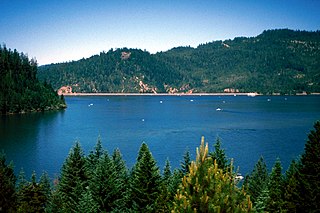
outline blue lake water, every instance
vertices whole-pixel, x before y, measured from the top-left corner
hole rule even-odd
[[[291,160],[302,154],[307,136],[315,121],[320,119],[320,96],[259,96],[255,97],[239,96],[99,96],[89,96],[87,97],[65,97],[68,107],[65,111],[3,116],[0,120],[0,150],[4,150],[7,156],[7,160],[14,162],[16,174],[23,166],[28,178],[34,169],[39,176],[43,171],[47,171],[51,177],[58,175],[62,165],[71,148],[77,140],[81,143],[83,150],[87,154],[91,151],[100,135],[104,147],[110,154],[115,148],[119,147],[129,168],[135,163],[140,145],[143,141],[147,143],[160,168],[163,168],[165,160],[169,158],[172,168],[178,167],[187,147],[195,158],[195,149],[200,143],[201,136],[205,136],[212,151],[217,136],[222,140],[222,146],[226,151],[227,156],[234,159],[235,165],[240,167],[240,173],[245,174],[250,172],[260,156],[263,155],[270,169],[278,156],[286,170]],[[216,111],[219,107],[222,111]]]

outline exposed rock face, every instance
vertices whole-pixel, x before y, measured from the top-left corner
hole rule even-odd
[[[126,60],[130,58],[131,52],[121,52],[121,58],[122,60]]]
[[[63,86],[57,91],[58,95],[69,94],[73,93],[72,92],[72,87],[70,86]]]
[[[148,84],[144,84],[140,79],[139,84],[140,88],[139,92],[142,93],[147,93],[151,92],[155,94],[157,93],[157,88],[153,87],[149,87]]]

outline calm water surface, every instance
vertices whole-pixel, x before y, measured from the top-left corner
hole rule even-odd
[[[249,173],[260,156],[263,155],[270,169],[276,158],[280,157],[284,170],[288,167],[290,161],[300,155],[303,151],[307,135],[312,128],[315,121],[320,119],[320,96],[277,96],[273,97],[263,96],[256,97],[236,96],[128,96],[101,96],[97,97],[66,97],[68,107],[66,111],[4,116],[0,120],[0,150],[4,150],[8,160],[13,160],[17,174],[22,166],[29,177],[34,169],[39,176],[45,169],[52,178],[59,174],[61,166],[74,143],[79,140],[86,154],[91,151],[100,135],[104,147],[111,153],[115,148],[119,147],[129,168],[134,164],[140,146],[143,141],[147,143],[161,170],[167,157],[171,162],[172,168],[178,168],[184,152],[188,147],[194,159],[196,147],[200,144],[201,136],[205,136],[211,150],[217,137],[221,137],[222,145],[226,150],[227,156],[234,159],[236,165],[240,167],[240,172],[244,174]],[[216,111],[219,107],[222,111]]]

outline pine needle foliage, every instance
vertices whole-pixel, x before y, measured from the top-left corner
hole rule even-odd
[[[16,191],[15,189],[16,177],[14,173],[13,164],[11,164],[7,165],[6,160],[5,154],[2,152],[0,152],[0,213],[1,211],[8,212],[12,212],[15,210],[16,198]]]
[[[86,166],[86,159],[82,149],[79,142],[76,142],[73,148],[70,150],[69,154],[62,167],[61,176],[57,188],[58,195],[62,200],[63,205],[61,208],[65,211],[71,211],[75,206],[79,204],[79,200],[85,188],[88,184],[87,179],[88,181]]]
[[[133,210],[141,212],[152,212],[156,211],[155,204],[159,196],[160,192],[160,188],[161,180],[160,171],[148,147],[145,143],[142,143],[139,152],[136,165],[135,164],[133,172],[131,176],[131,188],[130,186],[131,193],[131,197],[133,204]]]
[[[309,133],[307,141],[305,145],[305,150],[301,158],[301,167],[300,171],[301,175],[301,182],[302,192],[300,197],[303,201],[302,210],[310,212],[314,212],[319,211],[320,207],[320,121],[317,121],[314,125],[314,129]]]
[[[212,158],[208,157],[208,144],[205,145],[204,141],[204,137],[202,137],[200,146],[197,150],[196,160],[191,162],[190,173],[183,177],[182,183],[175,196],[174,204],[172,212],[250,212],[252,209],[252,204],[249,197],[243,190],[236,187],[235,180],[235,176],[232,170],[232,164],[230,167],[225,173],[222,168],[219,168],[216,160],[212,163]]]
[[[255,165],[253,170],[250,175],[246,178],[246,183],[244,183],[246,190],[250,196],[251,201],[255,204],[258,198],[262,192],[267,186],[268,180],[268,173],[266,164],[262,156],[261,156],[258,161]]]

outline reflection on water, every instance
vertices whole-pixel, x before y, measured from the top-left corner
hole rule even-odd
[[[29,176],[33,170],[40,174],[44,170],[48,171],[51,177],[59,173],[62,164],[75,141],[79,140],[86,154],[93,148],[98,136],[102,138],[103,146],[110,152],[119,147],[129,167],[135,163],[137,153],[142,141],[146,142],[161,168],[163,168],[166,157],[170,160],[173,168],[178,167],[187,146],[193,155],[202,135],[210,144],[210,150],[217,137],[221,138],[223,146],[226,150],[227,155],[235,159],[235,164],[240,166],[240,172],[245,173],[249,172],[260,156],[263,155],[270,168],[275,160],[279,156],[285,169],[291,160],[302,153],[307,135],[316,120],[320,118],[320,96],[286,97],[279,96],[275,97],[261,96],[257,97],[233,96],[136,96],[102,96],[100,97],[66,97],[68,107],[65,111],[55,112],[37,113],[26,115],[20,115],[2,116],[0,122],[0,148],[6,152],[8,160],[13,160],[16,167],[16,173],[22,166]]]
[[[16,172],[19,172],[22,167],[25,170],[26,174],[30,174],[34,170],[41,172],[46,169],[47,163],[45,155],[46,145],[46,141],[50,140],[50,135],[53,134],[56,127],[57,120],[64,115],[64,111],[57,112],[52,112],[36,113],[16,115],[5,115],[1,116],[0,127],[0,139],[1,137],[0,149],[5,151],[8,160],[13,160],[14,162]]]

